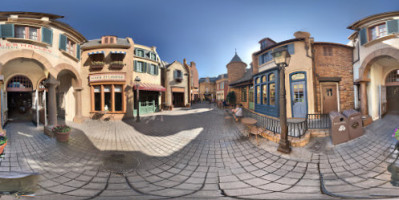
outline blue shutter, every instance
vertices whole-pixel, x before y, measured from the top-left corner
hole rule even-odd
[[[387,28],[388,34],[397,33],[399,32],[399,20],[389,20],[391,21],[387,21]]]
[[[59,44],[59,49],[66,51],[67,41],[67,37],[65,35],[61,34],[60,33]]]
[[[288,44],[287,46],[289,54],[292,55],[295,53],[294,43],[290,43],[292,44]]]
[[[46,43],[50,45],[52,45],[53,37],[53,31],[50,29],[44,27],[43,26],[41,30],[42,36],[42,42]]]
[[[11,38],[15,37],[14,32],[15,34],[14,29],[14,24],[5,24],[1,25],[1,37],[4,38]]]
[[[81,54],[80,49],[80,45],[79,44],[75,45],[77,46],[76,54],[76,58],[79,60],[80,60],[80,56]]]
[[[367,30],[364,28],[360,30],[359,34],[360,40],[360,44],[363,45],[366,43],[367,43]]]

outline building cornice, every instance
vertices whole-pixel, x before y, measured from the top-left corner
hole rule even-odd
[[[348,26],[347,29],[356,30],[357,30],[363,25],[367,23],[372,21],[377,20],[384,18],[394,17],[395,16],[399,16],[399,11],[396,11],[392,12],[386,12],[378,14],[372,15],[357,21]]]

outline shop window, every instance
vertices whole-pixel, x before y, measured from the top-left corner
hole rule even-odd
[[[101,86],[95,86],[94,89],[94,99],[95,103],[94,108],[95,111],[99,111],[103,110],[101,108]]]
[[[269,90],[270,100],[269,104],[274,106],[276,103],[276,86],[275,88],[276,84],[275,83],[271,83],[270,85],[269,83]]]
[[[255,84],[259,84],[260,82],[260,78],[256,78],[255,80]]]
[[[94,110],[95,111],[109,111],[107,112],[123,111],[123,85],[111,85],[107,84],[109,85],[98,85],[92,86],[93,88],[94,106],[93,104]]]
[[[267,81],[266,78],[266,76],[262,76],[262,83]]]
[[[256,99],[255,100],[257,104],[260,104],[261,100],[261,90],[260,86],[256,86]]]
[[[248,88],[244,87],[242,88],[241,89],[241,102],[246,102],[247,100],[247,89]]]
[[[273,73],[271,74],[269,74],[269,83],[271,81],[275,81],[275,74]]]
[[[265,85],[262,85],[262,94],[263,92],[262,96],[262,100],[263,98],[262,104],[267,105],[268,103],[267,84],[263,84]]]

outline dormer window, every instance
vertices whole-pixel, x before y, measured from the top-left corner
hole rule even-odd
[[[16,25],[15,28],[15,38],[29,39],[32,40],[39,41],[39,29],[34,27],[22,26]]]
[[[102,39],[101,43],[104,44],[115,44],[117,43],[117,39],[116,36],[103,36]]]
[[[387,31],[386,24],[384,23],[382,24],[380,24],[369,28],[369,38],[372,40],[382,37],[387,35]]]
[[[174,78],[177,82],[181,82],[183,79],[183,74],[181,70],[175,70],[174,73]]]

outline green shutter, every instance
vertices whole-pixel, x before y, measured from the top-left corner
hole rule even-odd
[[[41,30],[42,34],[42,42],[46,43],[50,45],[52,45],[53,37],[53,31],[50,29],[44,27],[43,26]]]
[[[145,62],[143,62],[142,67],[142,72],[145,73],[147,72],[147,63]]]
[[[76,58],[79,60],[80,60],[80,56],[81,54],[80,49],[80,45],[79,44],[75,45],[77,46],[76,54]]]
[[[158,75],[159,73],[159,67],[157,66],[155,66],[155,75]]]
[[[364,28],[360,30],[359,34],[360,40],[360,44],[363,45],[366,43],[367,43],[367,30]]]
[[[295,53],[294,43],[290,43],[292,44],[288,44],[287,47],[289,54],[292,55]]]
[[[59,49],[66,51],[67,43],[67,37],[65,35],[61,34],[60,33],[59,44]]]
[[[399,32],[399,20],[389,20],[391,21],[387,21],[387,28],[388,34],[397,33]]]
[[[137,61],[134,61],[134,71],[137,72]]]
[[[14,29],[14,24],[5,24],[1,25],[1,37],[4,38],[11,38],[15,37],[14,32],[15,34]]]

